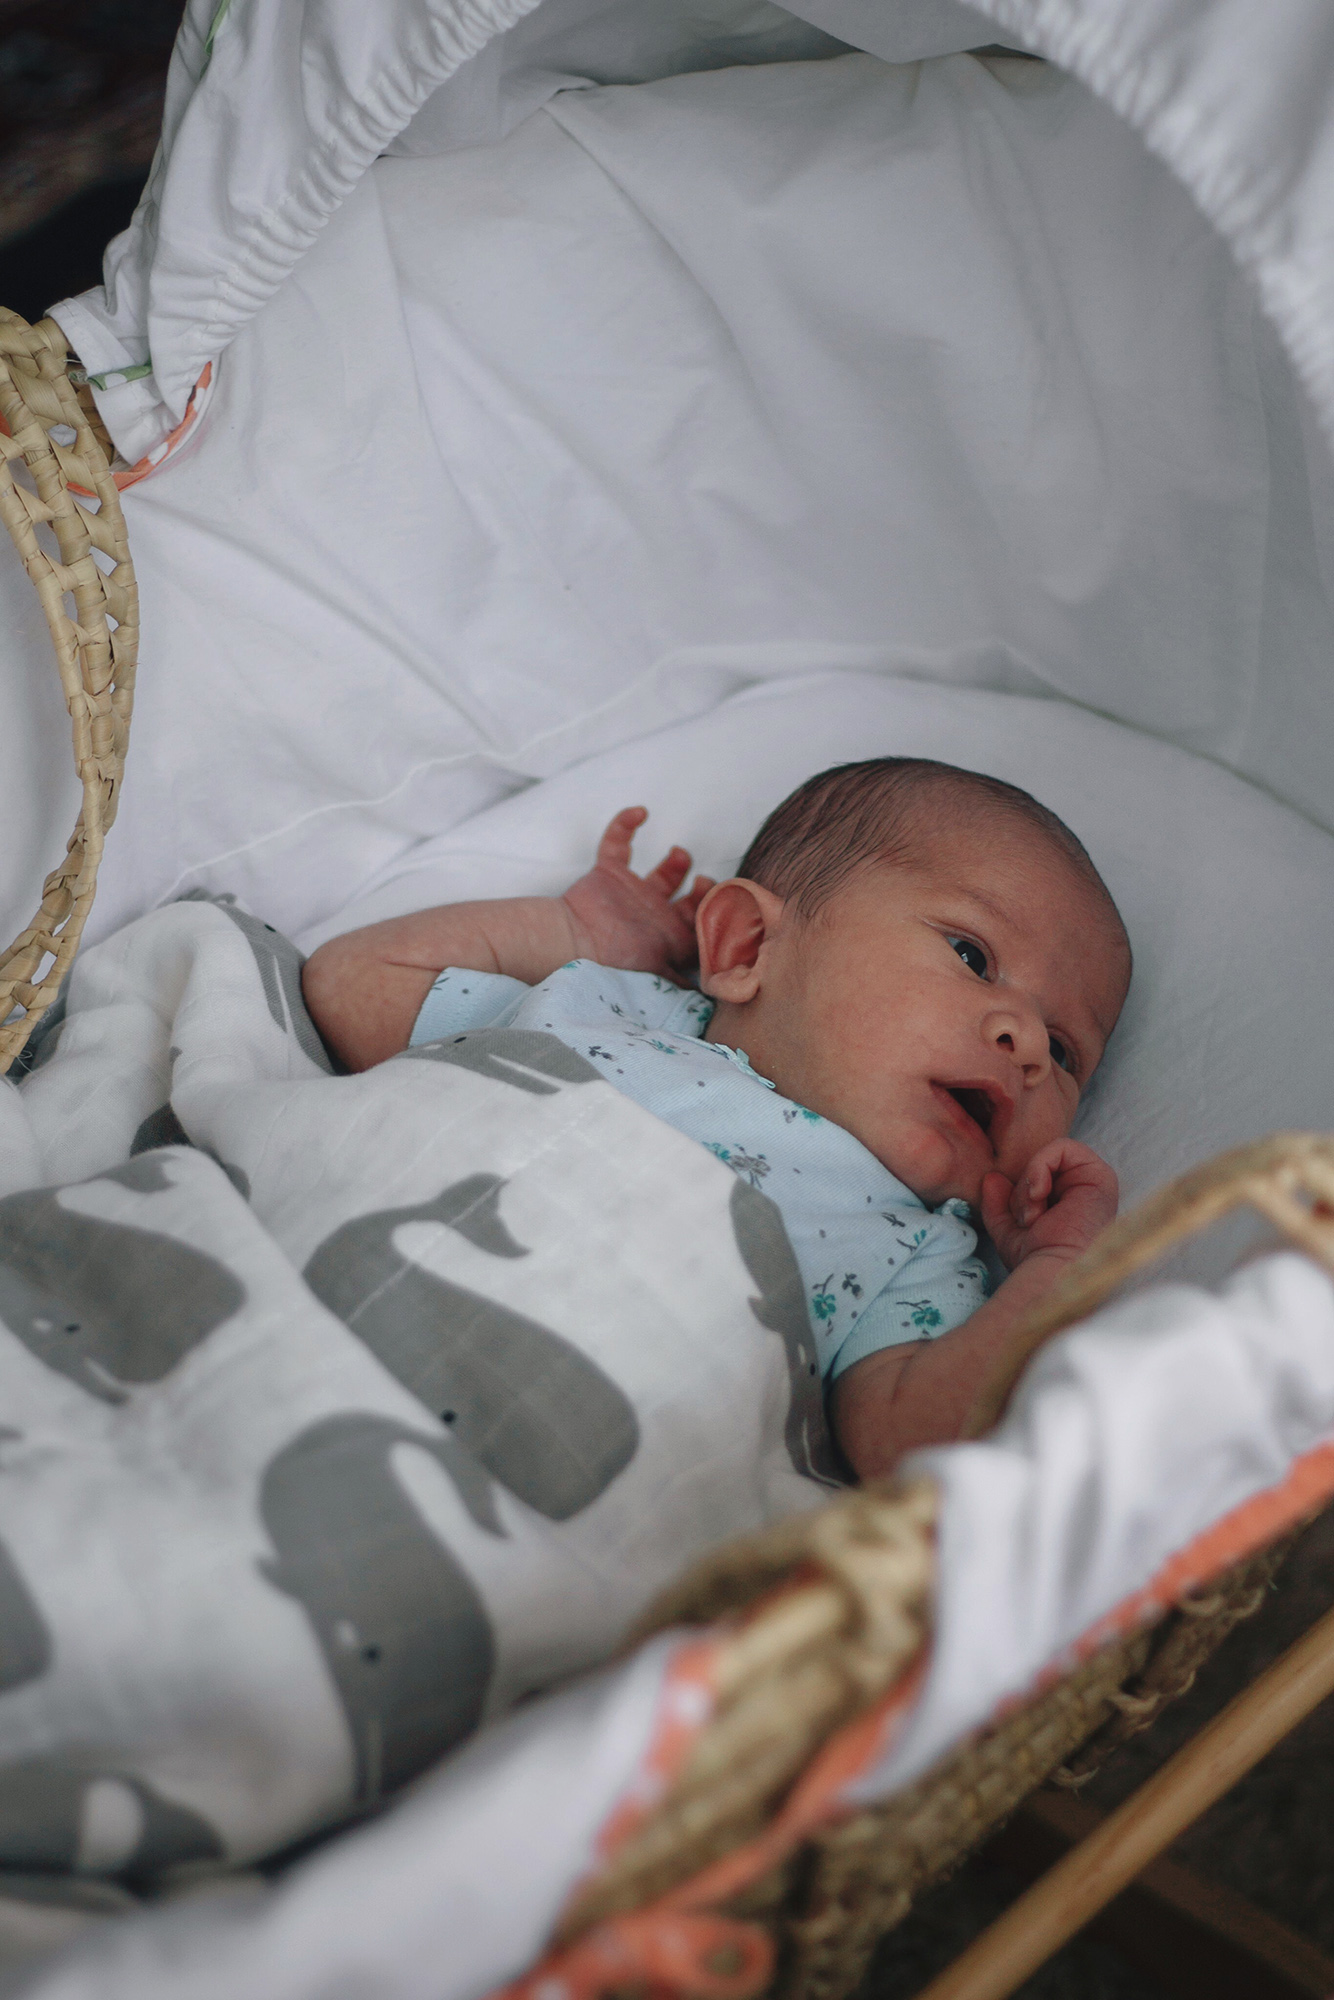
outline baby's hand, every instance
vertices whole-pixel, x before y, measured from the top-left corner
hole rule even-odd
[[[644,807],[624,808],[612,819],[601,839],[594,867],[565,893],[563,900],[570,912],[575,940],[574,954],[617,969],[653,972],[677,981],[697,964],[695,917],[699,902],[713,885],[712,878],[697,876],[688,893],[672,901],[690,871],[691,857],[685,849],[675,846],[650,874],[640,879],[630,867],[633,836],[649,815]]]
[[[1068,1259],[1080,1254],[1117,1215],[1118,1187],[1115,1172],[1091,1148],[1064,1137],[1039,1148],[1015,1183],[997,1171],[985,1176],[981,1190],[981,1217],[1007,1268],[1012,1270],[1036,1252],[1049,1252]]]

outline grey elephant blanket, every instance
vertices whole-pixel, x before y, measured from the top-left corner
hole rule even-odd
[[[559,1041],[536,1033],[485,1029],[413,1050],[362,1076],[337,1076],[302,1006],[297,952],[236,904],[189,899],[154,912],[82,957],[24,1075],[0,1089],[0,1869],[74,1873],[140,1885],[187,1863],[244,1863],[367,1808],[516,1700],[606,1656],[649,1597],[700,1550],[819,1499],[834,1476],[798,1273],[775,1208],[710,1155],[624,1098]]]

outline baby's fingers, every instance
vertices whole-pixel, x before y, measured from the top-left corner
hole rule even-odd
[[[1016,1222],[1022,1228],[1029,1229],[1046,1210],[1052,1189],[1052,1172],[1049,1163],[1039,1156],[1030,1163],[1015,1185],[1011,1203],[1011,1211]]]
[[[629,867],[634,835],[648,817],[648,810],[641,806],[623,809],[614,816],[602,834],[596,854],[596,866]]]
[[[1011,1202],[1014,1191],[1013,1185],[1007,1176],[997,1170],[984,1175],[980,1190],[980,1210],[983,1223],[989,1235],[998,1243],[1012,1232]]]
[[[669,900],[674,896],[690,871],[691,857],[688,851],[678,846],[672,848],[659,864],[644,878],[646,884]]]
[[[679,899],[676,907],[686,919],[692,923],[703,899],[715,885],[715,879],[704,875],[697,875],[693,884],[689,891]]]

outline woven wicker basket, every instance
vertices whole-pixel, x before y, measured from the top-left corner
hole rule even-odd
[[[92,905],[105,834],[114,819],[127,746],[138,645],[138,598],[118,490],[109,464],[111,446],[86,386],[77,391],[69,377],[67,347],[59,328],[49,318],[32,327],[18,315],[0,308],[0,513],[43,603],[73,731],[74,759],[84,798],[63,862],[47,876],[36,916],[0,958],[0,1074],[8,1068],[61,988]]]
[[[841,2000],[859,1981],[879,1940],[905,1917],[920,1894],[948,1875],[1043,1783],[1081,1785],[1131,1735],[1149,1726],[1167,1702],[1190,1687],[1200,1666],[1237,1623],[1257,1611],[1293,1537],[1251,1557],[1148,1628],[1116,1639],[1038,1697],[983,1731],[893,1799],[809,1833],[764,1872],[730,1895],[712,1898],[705,1886],[721,1860],[762,1842],[805,1770],[840,1730],[851,1731],[872,1687],[887,1685],[925,1643],[929,1633],[933,1495],[921,1485],[901,1492],[862,1491],[835,1502],[795,1533],[786,1529],[734,1553],[728,1593],[708,1568],[673,1593],[663,1621],[735,1615],[746,1596],[745,1571],[769,1581],[771,1560],[783,1549],[785,1583],[739,1631],[720,1710],[667,1799],[567,1911],[556,1941],[568,1955],[610,1918],[649,1907],[715,1910],[764,1928],[773,1942],[776,1974],[767,1989],[781,2000]],[[839,1562],[840,1575],[792,1587],[844,1539],[865,1559]]]
[[[1257,1609],[1283,1548],[1256,1551],[1199,1597],[1183,1599],[1155,1628],[1116,1638],[1060,1683],[963,1746],[904,1794],[851,1818],[803,1826],[798,1806],[807,1773],[921,1661],[929,1633],[934,1569],[935,1493],[924,1484],[863,1489],[710,1559],[663,1599],[641,1629],[724,1622],[716,1711],[668,1793],[567,1909],[554,1946],[568,1958],[619,1916],[657,1904],[722,1911],[766,1932],[775,1945],[776,1991],[789,2000],[837,2000],[856,1984],[879,1937],[904,1917],[917,1893],[954,1867],[1042,1781],[1082,1782],[1126,1736],[1148,1725],[1237,1621]],[[108,440],[86,390],[73,385],[60,328],[0,310],[0,513],[42,598],[70,716],[84,802],[63,862],[46,880],[38,914],[0,960],[0,1068],[8,1067],[61,987],[93,899],[103,840],[115,813],[129,726],[138,632],[136,588]],[[968,1430],[977,1436],[998,1417],[1025,1361],[1053,1333],[1085,1316],[1149,1258],[1243,1202],[1259,1210],[1285,1238],[1334,1269],[1334,1142],[1309,1135],[1280,1135],[1199,1169],[1111,1228],[1030,1320],[1003,1372],[983,1391]],[[756,1990],[720,1969],[712,1990],[718,1998]]]

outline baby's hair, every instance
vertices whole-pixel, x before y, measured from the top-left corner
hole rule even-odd
[[[1061,819],[1024,790],[999,779],[929,759],[884,757],[833,767],[805,781],[767,817],[738,866],[738,874],[770,890],[807,919],[817,914],[854,875],[875,864],[907,864],[918,858],[934,836],[956,824],[997,814],[1024,823],[1044,837],[1102,897],[1122,931],[1115,905],[1084,846]]]

